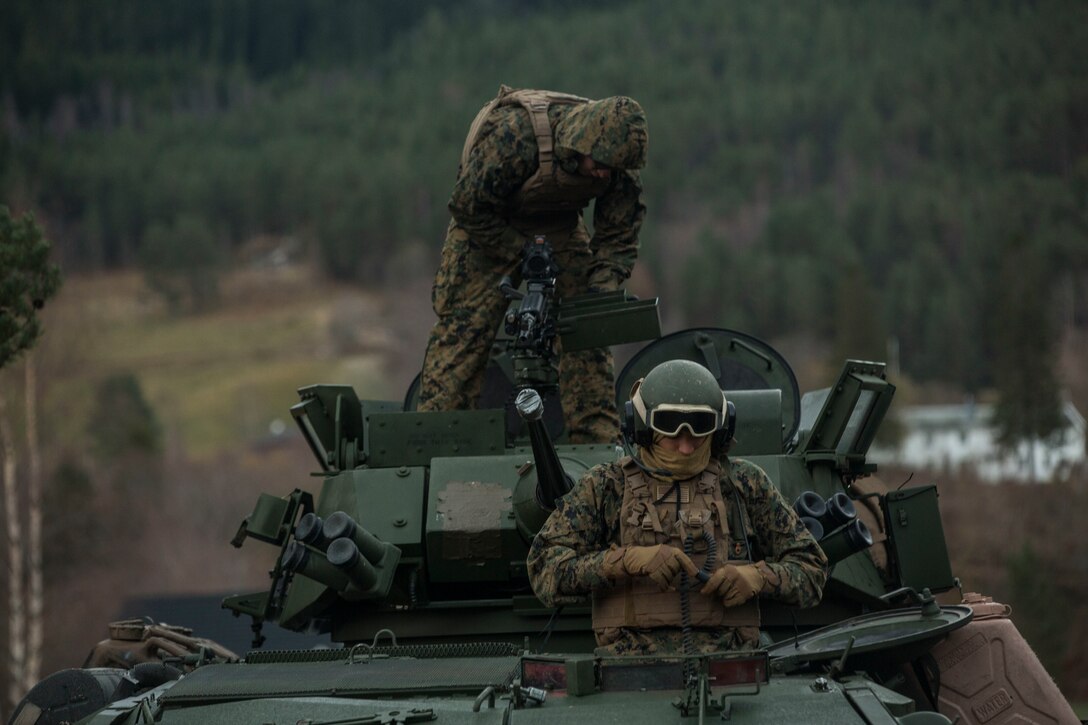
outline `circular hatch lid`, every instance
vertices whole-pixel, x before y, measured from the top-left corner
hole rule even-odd
[[[853,636],[854,640],[847,663],[855,669],[865,669],[868,663],[894,664],[908,661],[923,653],[948,633],[969,623],[973,613],[969,607],[958,605],[937,607],[916,607],[864,615],[852,618],[779,643],[767,649],[774,670],[787,671],[808,663],[840,659]]]

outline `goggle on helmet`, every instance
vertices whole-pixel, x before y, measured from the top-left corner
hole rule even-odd
[[[724,413],[728,408],[728,402],[711,375],[696,363],[687,363],[687,361],[672,361],[671,366],[684,363],[699,369],[698,379],[705,376],[710,383],[699,386],[707,389],[698,391],[694,396],[680,396],[681,398],[688,397],[702,398],[708,402],[659,402],[649,408],[642,394],[642,384],[647,379],[641,379],[635,384],[631,398],[632,404],[640,419],[650,430],[669,437],[678,435],[685,428],[692,436],[699,437],[710,435],[722,429]],[[720,402],[713,400],[718,405],[710,405],[709,400],[712,395],[715,399],[720,395]]]

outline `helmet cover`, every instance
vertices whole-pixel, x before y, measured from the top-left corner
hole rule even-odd
[[[575,106],[557,125],[555,132],[555,146],[559,149],[568,149],[591,158],[596,162],[613,169],[641,169],[645,164],[648,142],[648,131],[645,113],[636,100],[623,96],[615,96]]]

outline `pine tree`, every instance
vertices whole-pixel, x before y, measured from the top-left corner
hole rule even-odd
[[[7,704],[13,706],[38,675],[42,638],[43,586],[41,574],[41,497],[40,458],[37,442],[35,366],[28,355],[26,370],[26,418],[29,466],[26,487],[28,531],[23,537],[14,437],[8,419],[4,394],[0,389],[0,450],[3,462],[3,507],[8,546],[8,662],[10,673]],[[49,262],[50,245],[30,214],[14,220],[6,206],[0,206],[0,369],[31,348],[42,332],[37,314],[46,300],[56,292],[60,283],[59,270]]]
[[[5,366],[34,344],[41,332],[37,314],[46,300],[56,292],[60,283],[59,269],[49,262],[50,244],[43,237],[40,229],[29,214],[14,220],[8,207],[0,205],[0,369]]]
[[[1060,429],[1063,423],[1059,383],[1056,372],[1059,332],[1052,305],[1051,282],[1054,273],[1047,254],[1024,235],[1016,235],[1005,245],[998,261],[997,274],[992,278],[991,295],[994,317],[991,321],[994,345],[994,374],[999,397],[994,416],[1000,443],[1006,446],[1015,446],[1027,441],[1031,448]]]

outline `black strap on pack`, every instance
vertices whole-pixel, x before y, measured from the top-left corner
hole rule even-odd
[[[940,668],[932,654],[928,652],[912,661],[912,667],[922,690],[934,711],[939,711],[940,674]]]

